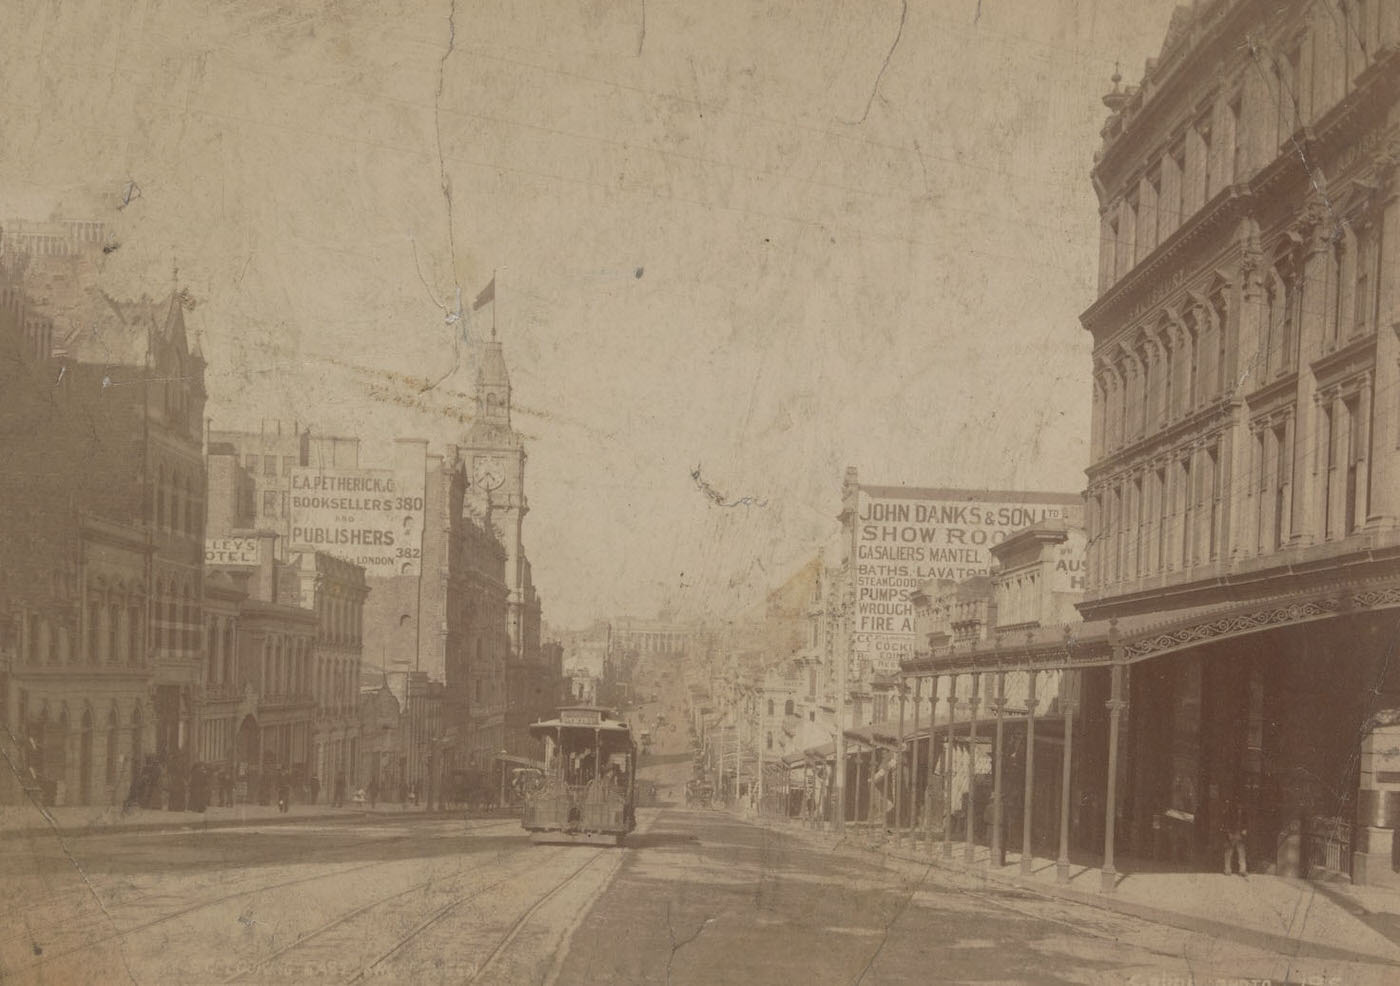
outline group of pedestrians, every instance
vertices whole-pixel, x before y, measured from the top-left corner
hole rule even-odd
[[[239,783],[230,768],[215,769],[203,763],[195,763],[186,770],[157,756],[147,756],[141,765],[133,765],[131,783],[123,806],[128,809],[137,807],[153,809],[204,811],[212,805],[231,808],[238,800]],[[291,771],[272,769],[246,774],[246,797],[249,802],[265,806],[275,805],[280,813],[288,813],[294,797],[313,805],[321,803],[322,787],[319,777],[310,774],[302,785],[294,783]],[[392,795],[393,789],[376,777],[353,793],[353,804],[377,807],[382,794]],[[327,793],[329,807],[346,807],[349,790],[346,775],[339,771]],[[398,801],[404,808],[420,803],[418,786],[401,780],[397,786]]]

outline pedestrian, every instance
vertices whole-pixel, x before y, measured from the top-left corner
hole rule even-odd
[[[343,807],[346,793],[346,778],[344,772],[339,772],[336,776],[334,784],[334,794],[333,807]]]
[[[371,808],[376,807],[379,790],[377,778],[372,778],[369,784],[368,791],[368,795]]]
[[[399,786],[399,800],[401,808],[406,807],[408,800],[408,786],[406,781],[401,780]]]
[[[278,809],[280,813],[287,813],[289,809],[290,793],[290,785],[288,776],[284,771],[278,775],[277,787]]]
[[[202,763],[195,763],[191,769],[189,788],[189,798],[186,809],[202,813],[208,808],[207,778],[206,769]]]
[[[1225,841],[1223,873],[1228,876],[1232,874],[1232,864],[1237,854],[1239,864],[1239,873],[1243,878],[1248,876],[1244,839],[1247,832],[1242,807],[1236,802],[1232,800],[1227,802],[1222,817],[1222,831]]]
[[[133,759],[131,763],[131,780],[127,796],[123,804],[123,811],[142,806],[144,787],[144,777],[137,762]]]
[[[320,783],[318,777],[313,774],[309,779],[310,801],[313,805],[319,803]]]

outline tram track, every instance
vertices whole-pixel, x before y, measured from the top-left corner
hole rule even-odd
[[[413,943],[421,940],[421,935],[463,905],[522,877],[524,873],[508,875],[490,884],[458,897],[436,909],[426,918],[420,921],[391,947],[366,964],[353,976],[344,981],[345,986],[361,982],[374,975],[376,970],[384,967]],[[467,981],[475,980],[487,963],[496,957],[527,919],[542,905],[575,879],[591,864],[610,850],[600,849],[567,875],[512,922],[506,933],[491,950],[486,960],[479,964]],[[573,847],[560,847],[557,851],[539,865],[526,867],[525,873],[535,871],[569,854]]]
[[[610,853],[605,849],[595,854],[563,880],[554,886],[549,892],[542,896],[511,924],[504,935],[481,962],[471,976],[467,979],[468,983],[474,982],[490,968],[497,958],[516,937],[527,921],[537,913],[542,907],[581,875],[590,866],[600,858]]]
[[[316,882],[335,879],[380,867],[400,864],[406,861],[402,856],[390,859],[382,859],[289,879],[260,883],[189,903],[174,910],[127,927],[113,928],[106,934],[91,938],[84,937],[81,943],[54,951],[36,952],[38,959],[23,966],[9,968],[8,973],[34,972],[48,965],[98,948],[114,941],[143,933],[202,910],[214,908],[238,899]],[[384,838],[359,840],[353,843],[334,845],[331,850],[337,852],[353,852],[361,847],[395,845],[420,837],[416,833]],[[65,933],[85,935],[92,925],[113,925],[116,919],[108,912],[109,903],[98,900],[102,914],[92,916],[93,920],[76,928],[70,925],[64,928]],[[139,906],[141,902],[159,896],[159,889],[153,888],[138,896],[117,902],[115,906],[122,909]],[[23,936],[10,936],[9,944]]]

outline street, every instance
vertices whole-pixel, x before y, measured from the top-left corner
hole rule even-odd
[[[959,873],[880,858],[797,828],[761,828],[726,813],[645,809],[625,849],[531,844],[514,820],[377,819],[365,822],[280,824],[201,832],[146,832],[73,839],[43,850],[28,838],[0,842],[0,866],[7,888],[0,981],[20,983],[533,983],[874,983],[987,981],[1036,983],[1169,982],[1249,977],[1298,982],[1393,982],[1394,969],[1336,949],[1301,949],[1287,956],[1009,887],[987,886]]]

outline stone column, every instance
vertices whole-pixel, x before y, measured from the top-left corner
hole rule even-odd
[[[1393,884],[1396,877],[1392,868],[1392,850],[1397,822],[1400,818],[1400,785],[1389,780],[1400,760],[1396,752],[1400,747],[1400,726],[1382,726],[1362,738],[1356,826],[1353,835],[1352,856],[1353,882],[1358,885]]]
[[[1064,736],[1062,760],[1062,782],[1060,812],[1059,854],[1057,864],[1057,881],[1063,883],[1069,881],[1069,849],[1072,760],[1076,681],[1073,677],[1078,673],[1071,671],[1066,671],[1062,680],[1061,698],[1064,718]]]
[[[1104,893],[1114,893],[1117,884],[1114,854],[1115,850],[1117,807],[1117,790],[1120,723],[1122,712],[1126,704],[1124,697],[1122,655],[1117,633],[1116,620],[1109,625],[1115,662],[1111,669],[1111,692],[1107,706],[1109,713],[1108,757],[1105,806],[1105,838],[1101,888]]]
[[[1020,867],[1022,875],[1030,875],[1032,871],[1032,834],[1035,737],[1034,733],[1037,702],[1036,690],[1037,672],[1032,670],[1028,672],[1025,763],[1023,807],[1022,848]]]

